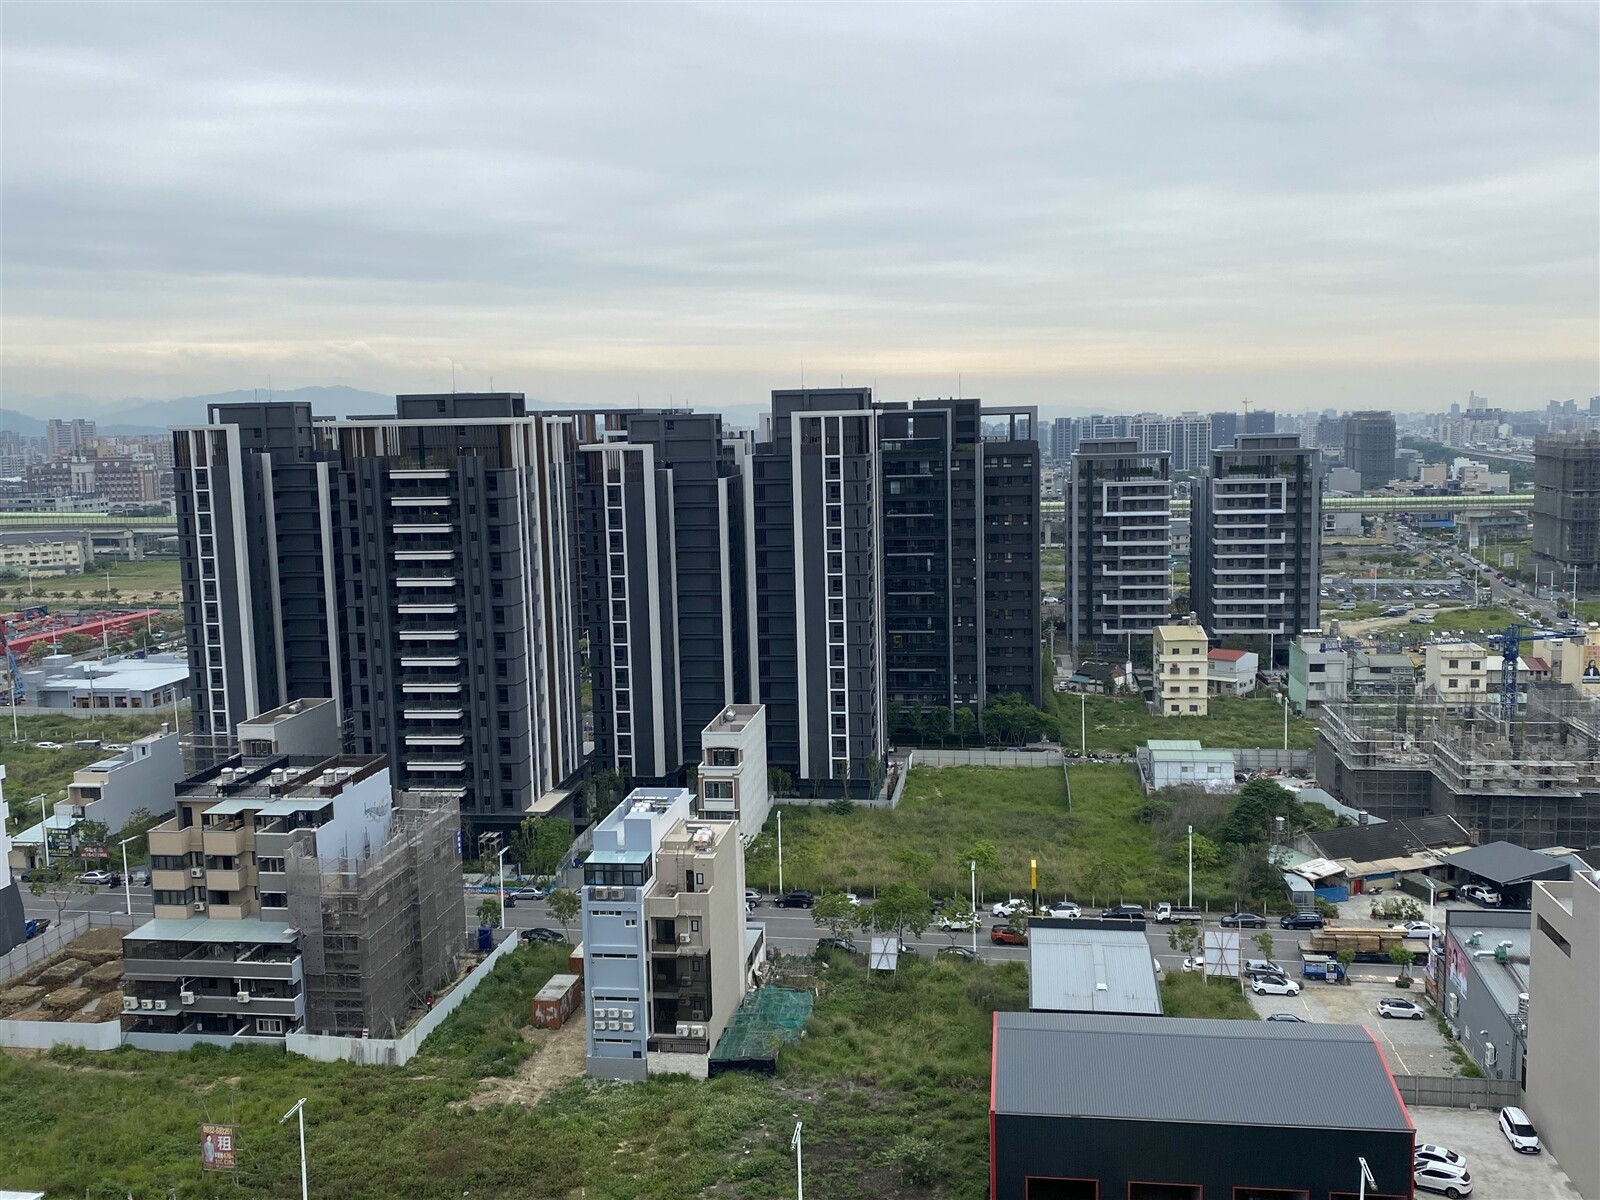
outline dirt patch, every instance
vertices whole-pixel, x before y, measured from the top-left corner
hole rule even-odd
[[[47,987],[55,987],[73,982],[82,976],[91,967],[87,961],[73,956],[58,961],[35,975],[32,981]]]
[[[523,1062],[515,1075],[484,1080],[471,1098],[451,1106],[476,1109],[492,1105],[533,1105],[567,1082],[583,1075],[586,1044],[585,1027],[582,1019],[568,1021],[560,1030],[530,1028],[522,1030],[522,1038],[535,1046],[535,1053]]]
[[[83,980],[85,986],[106,987],[116,985],[122,978],[123,968],[120,960],[103,963],[84,973]]]
[[[30,985],[18,985],[0,993],[0,1017],[5,1017],[19,1011],[33,1006],[46,992],[46,988]]]

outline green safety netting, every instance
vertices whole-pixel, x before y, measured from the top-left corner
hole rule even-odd
[[[756,1070],[771,1073],[775,1070],[779,1046],[798,1040],[813,1009],[813,994],[809,991],[762,986],[747,997],[712,1051],[709,1067],[711,1075],[730,1069]]]

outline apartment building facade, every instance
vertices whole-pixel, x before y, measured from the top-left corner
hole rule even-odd
[[[1489,702],[1489,669],[1491,661],[1498,663],[1498,657],[1492,657],[1486,648],[1468,643],[1456,645],[1429,645],[1424,648],[1424,682],[1426,689],[1442,702],[1454,706],[1467,706]]]
[[[701,758],[696,776],[697,810],[702,818],[735,822],[746,844],[760,833],[770,811],[771,801],[767,764],[765,708],[761,705],[729,705],[700,733]]]
[[[594,848],[585,864],[582,924],[585,957],[586,1069],[590,1077],[639,1081],[656,1072],[706,1074],[709,1055],[743,997],[745,946],[743,860],[736,822],[696,819],[692,812],[694,794],[684,789],[636,789],[594,829]]]
[[[725,435],[720,416],[680,411],[597,413],[580,419],[577,481],[584,615],[590,648],[596,762],[639,782],[676,780],[683,764],[699,759],[699,732],[728,704],[748,701],[752,693],[752,603],[748,567],[752,530],[746,443]]]
[[[1208,658],[1209,639],[1204,627],[1191,623],[1161,625],[1155,629],[1153,642],[1158,714],[1164,716],[1205,716],[1208,712],[1209,679]]]
[[[1396,423],[1393,414],[1387,411],[1358,411],[1347,414],[1344,420],[1343,436],[1344,466],[1359,472],[1361,490],[1371,490],[1386,487],[1396,476]]]
[[[1170,575],[1171,458],[1166,452],[1143,453],[1132,438],[1085,439],[1073,457],[1066,486],[1067,538],[1067,613],[1072,638],[1078,642],[1117,641],[1130,634],[1149,635],[1170,616]]]
[[[757,687],[752,699],[766,705],[770,763],[789,772],[799,786],[816,795],[859,794],[869,789],[885,750],[881,524],[878,414],[869,389],[839,388],[773,392],[769,440],[757,442],[751,460],[754,475]]]
[[[1204,626],[1219,640],[1238,637],[1250,640],[1254,649],[1287,659],[1289,641],[1301,632],[1318,627],[1321,518],[1318,452],[1302,448],[1297,435],[1240,435],[1231,449],[1213,450],[1210,473],[1195,488],[1191,588],[1192,606]]]
[[[1534,447],[1534,490],[1532,554],[1536,568],[1547,574],[1554,573],[1558,587],[1576,586],[1581,591],[1600,588],[1600,432],[1536,437]]]

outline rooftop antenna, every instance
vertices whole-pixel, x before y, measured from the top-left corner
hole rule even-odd
[[[452,357],[450,360],[451,368],[452,395],[455,395],[456,391],[456,365]]]
[[[1247,396],[1241,402],[1246,416],[1249,415],[1250,402]]]

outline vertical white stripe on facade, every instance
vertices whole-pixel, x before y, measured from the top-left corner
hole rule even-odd
[[[344,721],[342,671],[343,651],[338,620],[339,598],[336,593],[336,580],[329,463],[320,461],[317,465],[318,512],[322,544],[322,564],[324,576],[325,616],[327,628],[331,675],[331,698],[334,704],[336,720],[342,731]]]

